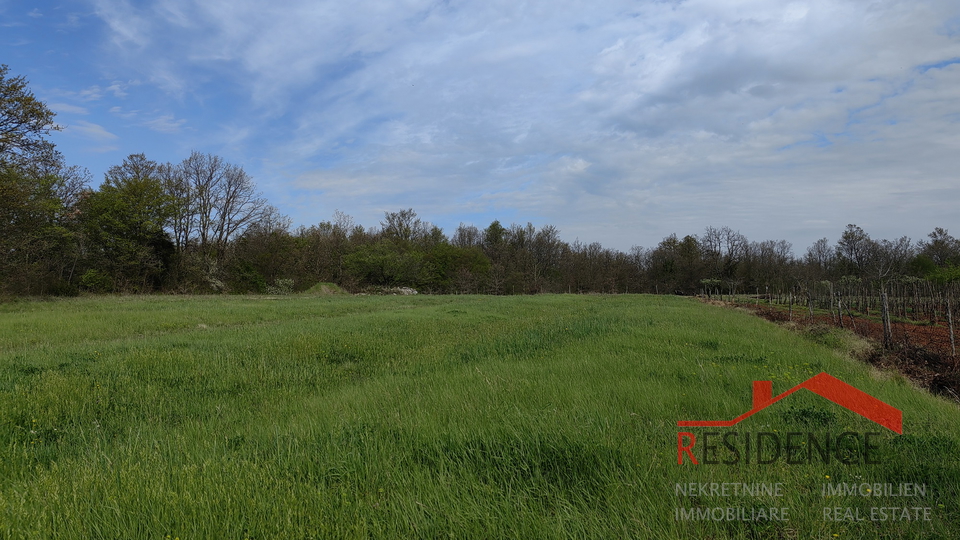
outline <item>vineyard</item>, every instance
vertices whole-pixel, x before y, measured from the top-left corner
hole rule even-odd
[[[879,285],[850,278],[833,281],[821,281],[793,291],[733,297],[735,304],[749,307],[765,318],[779,322],[793,322],[809,328],[832,326],[847,329],[882,346],[870,354],[866,360],[881,366],[896,369],[934,392],[947,395],[960,402],[960,360],[957,356],[957,309],[960,290],[955,282],[943,284],[911,277],[906,277]]]

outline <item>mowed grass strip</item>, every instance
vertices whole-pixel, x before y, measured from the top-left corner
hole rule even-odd
[[[960,425],[956,406],[917,390],[901,377],[879,374],[824,346],[745,314],[668,296],[560,296],[523,297],[431,296],[403,297],[109,297],[6,304],[0,313],[0,536],[32,538],[749,538],[960,538]],[[882,434],[880,465],[808,464],[677,465],[677,420],[729,420],[750,408],[752,380],[772,380],[777,394],[823,370],[903,410],[905,435]],[[823,482],[926,482],[931,493],[912,504],[933,508],[931,522],[823,521],[823,507],[895,506],[903,502],[860,498],[824,501]],[[740,431],[886,431],[817,396],[803,392],[741,423]],[[784,482],[784,497],[685,498],[674,495],[676,482]],[[675,521],[675,507],[791,507],[790,522]]]

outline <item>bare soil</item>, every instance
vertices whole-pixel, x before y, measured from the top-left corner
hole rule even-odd
[[[851,317],[844,313],[842,326],[871,341],[874,345],[873,351],[865,358],[867,362],[881,368],[897,371],[932,392],[960,402],[960,357],[953,355],[948,327],[945,322],[918,324],[902,322],[892,322],[892,345],[886,349],[882,347],[883,337],[883,327],[881,322],[865,318]],[[792,314],[785,307],[744,303],[726,304],[750,310],[758,316],[779,323],[791,322],[802,327],[818,325],[841,326],[836,315],[816,314],[811,317],[805,307],[795,307]]]

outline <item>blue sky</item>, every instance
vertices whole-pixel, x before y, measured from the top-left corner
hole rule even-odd
[[[835,242],[848,222],[858,224],[877,239],[906,235],[918,241],[939,225],[960,237],[960,5],[955,1],[717,1],[653,2],[356,0],[348,3],[311,0],[29,1],[0,0],[0,62],[28,78],[36,95],[48,103],[65,129],[51,137],[71,163],[89,168],[98,186],[107,168],[138,152],[158,161],[179,162],[193,150],[217,154],[247,169],[270,202],[300,225],[329,220],[338,208],[365,226],[377,225],[385,212],[411,207],[450,234],[460,221],[483,227],[493,220],[558,226],[563,238],[625,250],[634,245],[653,247],[667,234],[701,234],[706,226],[729,226],[753,240],[789,240],[799,256],[819,237]]]

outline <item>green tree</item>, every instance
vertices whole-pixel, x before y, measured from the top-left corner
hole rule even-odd
[[[53,121],[55,114],[28,89],[26,80],[22,76],[10,77],[8,65],[0,65],[0,163],[19,166],[29,162],[44,154],[50,154],[53,150],[53,145],[43,137],[52,131],[61,129]]]
[[[17,294],[47,294],[55,283],[56,273],[52,268],[57,250],[70,243],[69,232],[55,221],[62,207],[55,190],[57,179],[52,177],[35,178],[18,168],[8,165],[0,165],[0,254],[0,291]]]
[[[361,284],[384,286],[405,286],[420,287],[424,277],[432,272],[425,264],[423,251],[404,250],[393,241],[385,238],[375,243],[361,246],[344,258],[344,265],[347,272]]]
[[[232,292],[266,292],[267,285],[276,283],[280,280],[290,279],[299,285],[311,285],[314,281],[296,275],[294,262],[297,255],[297,240],[288,232],[292,220],[272,207],[268,207],[261,219],[249,226],[235,242],[233,247],[234,253],[232,264],[227,273],[227,281]]]
[[[23,77],[11,77],[7,65],[0,65],[0,254],[0,290],[21,294],[67,293],[79,253],[73,224],[76,217],[76,204],[89,178],[89,173],[77,167],[66,167],[63,156],[43,137],[60,128],[53,123],[54,114],[45,104],[34,97]]]
[[[307,285],[318,282],[335,282],[344,286],[344,258],[348,253],[351,246],[351,236],[354,226],[352,218],[344,213],[337,211],[333,222],[325,221],[310,227],[300,227],[296,233],[296,272],[301,282]]]
[[[84,236],[90,265],[114,278],[112,289],[126,291],[147,291],[159,288],[174,251],[174,246],[164,229],[173,213],[173,205],[161,181],[155,177],[159,165],[140,154],[132,154],[122,164],[109,169],[98,192],[87,192],[80,204]]]
[[[425,255],[425,268],[429,273],[425,272],[421,273],[420,286],[430,290],[443,293],[452,292],[472,292],[478,280],[483,278],[489,270],[490,264],[489,260],[478,247],[460,247],[444,242],[433,246]]]
[[[695,236],[688,235],[679,240],[676,235],[672,234],[660,242],[656,248],[652,250],[649,256],[650,273],[656,292],[695,294],[699,289],[701,279],[706,279],[708,274],[703,261],[701,244]]]

